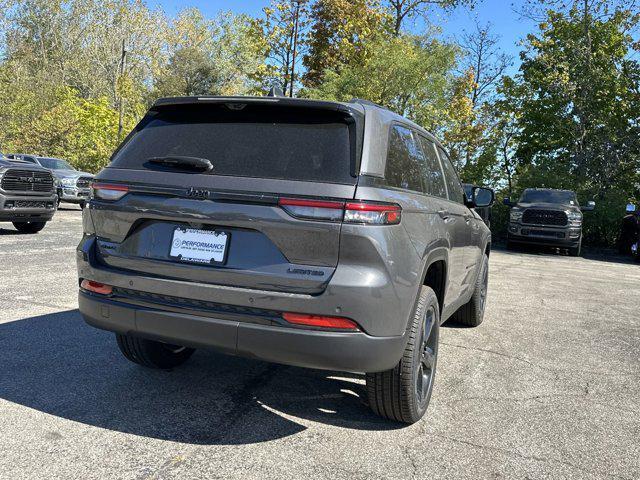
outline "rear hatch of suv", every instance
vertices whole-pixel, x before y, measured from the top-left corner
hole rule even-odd
[[[316,294],[324,290],[337,265],[344,203],[355,195],[363,122],[362,111],[337,103],[271,98],[205,98],[168,99],[157,102],[115,154],[109,166],[96,177],[89,213],[97,239],[96,258],[107,267],[156,277],[281,292]]]

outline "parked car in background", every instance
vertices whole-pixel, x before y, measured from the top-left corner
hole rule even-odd
[[[523,193],[519,200],[514,202],[508,197],[504,199],[504,204],[511,207],[508,231],[508,239],[507,248],[511,248],[516,244],[534,244],[567,249],[572,256],[579,256],[581,251],[583,211],[590,211],[594,209],[596,203],[590,200],[585,207],[580,207],[574,191],[542,188],[527,188]]]
[[[47,221],[51,220],[56,210],[56,196],[53,176],[49,171],[39,166],[26,162],[0,157],[0,222],[11,222],[20,233],[36,233],[44,228]]]
[[[481,207],[477,206],[474,209],[480,216],[486,225],[491,229],[492,206],[485,206]],[[465,183],[463,183],[464,192],[468,202],[472,202],[473,192],[476,185]],[[489,190],[493,191],[494,190],[488,189]]]
[[[89,207],[83,211],[85,232],[77,251],[80,313],[90,325],[115,332],[118,346],[127,359],[147,367],[167,369],[184,363],[199,346],[274,362],[320,369],[365,372],[370,405],[375,412],[392,420],[412,423],[423,417],[430,399],[437,362],[440,324],[451,317],[472,327],[482,323],[486,301],[491,234],[473,207],[492,204],[493,191],[475,187],[469,202],[453,166],[440,143],[420,126],[379,106],[360,100],[343,103],[271,97],[190,97],[158,100],[96,178]]]
[[[78,204],[83,209],[90,196],[90,184],[94,176],[91,173],[79,171],[72,166],[65,160],[55,158],[45,157],[23,154],[8,154],[7,157],[21,160],[39,165],[51,171],[55,177],[58,197],[58,202],[64,202]]]
[[[635,205],[630,203],[626,207],[626,214],[622,221],[621,230],[618,242],[618,249],[621,254],[631,255],[638,260],[640,260],[640,209]]]

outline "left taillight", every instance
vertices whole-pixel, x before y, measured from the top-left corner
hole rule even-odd
[[[86,279],[83,279],[81,282],[80,287],[85,290],[95,293],[103,295],[110,295],[113,291],[113,287],[102,283]]]
[[[358,201],[339,201],[292,198],[280,198],[278,203],[280,207],[293,217],[304,219],[331,221],[343,221],[347,223],[352,223],[368,225],[396,225],[400,223],[402,210],[399,205],[387,203]]]
[[[129,192],[129,187],[125,185],[115,184],[93,183],[92,186],[92,191],[93,197],[98,199],[112,201],[118,200],[124,196]]]

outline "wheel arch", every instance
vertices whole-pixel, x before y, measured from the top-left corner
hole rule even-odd
[[[449,272],[448,265],[448,250],[445,248],[437,248],[430,252],[424,264],[421,286],[427,286],[433,289],[437,298],[440,311],[441,316],[445,306],[444,302],[448,281],[448,276]]]

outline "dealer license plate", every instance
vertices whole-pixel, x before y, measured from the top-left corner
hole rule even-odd
[[[229,232],[194,229],[177,227],[174,231],[171,244],[170,257],[181,261],[205,264],[221,264],[226,261],[227,249],[230,236]]]

